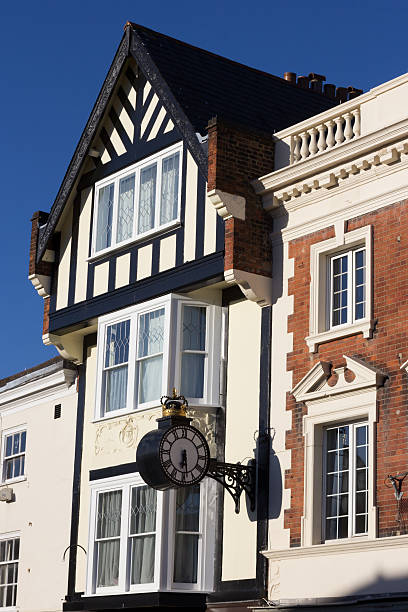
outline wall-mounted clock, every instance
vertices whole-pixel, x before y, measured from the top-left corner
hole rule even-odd
[[[180,424],[172,427],[165,432],[161,439],[159,447],[159,458],[162,468],[170,480],[175,484],[179,486],[189,486],[198,483],[206,474],[208,470],[210,458],[208,445],[204,437],[199,430],[187,424]]]

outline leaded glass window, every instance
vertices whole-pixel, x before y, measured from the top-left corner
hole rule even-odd
[[[107,326],[106,335],[104,370],[105,404],[105,412],[109,412],[113,410],[118,410],[126,408],[127,404],[128,365],[129,355],[130,319]]]
[[[97,587],[106,587],[118,585],[119,573],[120,543],[122,500],[122,490],[101,492],[98,497],[98,502],[96,532],[96,558],[97,574],[96,581]]]
[[[18,577],[18,569],[20,542],[20,538],[11,538],[9,539],[0,539],[0,608],[5,607],[12,607],[16,606],[17,587]]]
[[[131,497],[130,519],[129,532],[131,556],[131,566],[130,570],[131,584],[137,584],[154,583],[154,578],[156,534],[157,494],[156,490],[146,486],[132,488]]]
[[[112,183],[99,189],[98,196],[98,206],[96,246],[95,250],[98,251],[102,250],[111,246],[112,239],[113,219],[114,193],[114,184]]]
[[[135,239],[140,235],[155,231],[175,221],[179,218],[181,146],[177,145],[166,152],[162,152],[136,163],[128,169],[119,172],[96,185],[94,234],[93,241],[93,254],[97,253]]]
[[[138,391],[139,403],[143,403],[160,399],[162,383],[164,332],[165,309],[162,308],[143,314],[139,316],[138,349],[137,365],[138,369]]]

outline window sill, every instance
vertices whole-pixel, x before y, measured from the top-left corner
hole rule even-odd
[[[371,539],[366,535],[336,541],[332,541],[322,544],[318,544],[310,546],[298,547],[287,549],[263,551],[262,553],[267,559],[276,560],[305,557],[322,556],[357,553],[367,551],[399,547],[408,547],[408,535]]]
[[[106,415],[94,418],[91,422],[94,423],[100,423],[111,420],[115,418],[119,418],[127,416],[135,416],[151,411],[162,409],[162,405],[158,404],[154,404],[133,410],[127,410],[113,411]],[[203,403],[199,404],[198,402],[191,401],[187,399],[189,403],[188,405],[189,409],[200,409],[215,408],[219,408],[219,404],[207,403]]]
[[[341,338],[360,333],[367,339],[372,337],[372,333],[376,320],[364,320],[353,324],[349,324],[308,336],[305,340],[309,348],[309,351],[313,353],[317,351],[318,345],[335,339]]]
[[[87,263],[91,263],[123,249],[127,247],[144,241],[158,235],[165,235],[169,231],[182,225],[180,219],[175,219],[175,220],[165,225],[153,229],[149,231],[115,245],[97,252],[86,259]]]
[[[5,480],[1,483],[0,484],[4,486],[7,485],[13,485],[17,483],[26,481],[27,480],[27,476],[24,475],[24,476],[17,477],[12,479],[9,479]],[[4,608],[0,609],[3,610]]]

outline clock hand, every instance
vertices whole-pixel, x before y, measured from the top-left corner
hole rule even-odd
[[[187,452],[184,448],[182,451],[181,467],[185,467],[185,471],[187,472]]]

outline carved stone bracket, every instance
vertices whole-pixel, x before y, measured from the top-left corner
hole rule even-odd
[[[247,299],[254,301],[260,306],[272,305],[272,278],[263,276],[245,271],[236,269],[224,270],[224,277],[227,283],[232,284],[238,284],[241,290]]]
[[[255,511],[256,496],[255,492],[256,476],[255,459],[248,465],[235,464],[220,462],[215,459],[211,459],[207,475],[221,484],[231,495],[235,503],[235,512],[240,513],[240,495],[244,489],[250,500],[250,507],[251,511]]]
[[[208,197],[219,215],[224,220],[226,220],[234,217],[245,221],[245,213],[246,201],[244,197],[222,191],[217,189],[212,190],[207,192]]]

